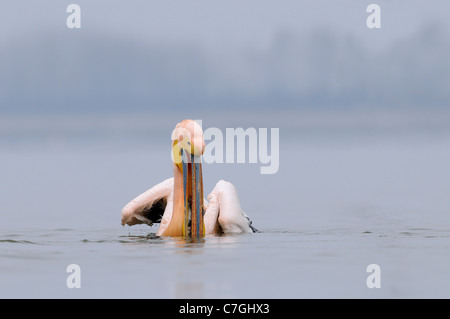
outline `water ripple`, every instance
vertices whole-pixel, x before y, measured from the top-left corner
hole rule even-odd
[[[39,243],[27,240],[20,240],[6,239],[2,239],[1,241],[0,239],[0,243],[12,243],[27,244],[31,244],[40,245]]]

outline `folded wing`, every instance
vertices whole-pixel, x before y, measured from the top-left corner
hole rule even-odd
[[[135,198],[124,207],[121,212],[122,217],[121,221],[122,225],[132,225],[145,223],[151,226],[154,223],[160,223],[163,216],[166,211],[172,211],[174,178],[170,178],[154,186],[145,192]]]
[[[206,234],[212,234],[221,232],[228,233],[248,233],[257,232],[248,216],[242,211],[238,195],[236,189],[232,183],[223,180],[220,180],[216,185],[212,192],[208,196],[208,206],[207,206],[204,219],[205,223],[205,230]]]

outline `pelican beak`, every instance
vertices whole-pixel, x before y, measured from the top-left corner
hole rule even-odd
[[[205,236],[205,228],[203,218],[204,213],[203,202],[203,190],[202,175],[201,156],[195,156],[186,151],[182,147],[181,151],[182,163],[183,179],[184,201],[184,211],[185,219],[183,227],[183,236],[191,238],[197,238]]]

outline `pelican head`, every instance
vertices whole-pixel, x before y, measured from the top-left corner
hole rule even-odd
[[[203,131],[200,125],[196,122],[192,120],[188,119],[177,124],[175,128],[172,133],[172,147],[178,145],[179,148],[184,149],[188,153],[196,157],[200,157],[203,153],[205,148],[205,144],[203,136]]]
[[[202,128],[197,122],[187,119],[177,124],[172,133],[172,144],[173,160],[177,167],[181,171],[183,178],[184,219],[183,231],[183,235],[190,237],[199,237],[203,236],[205,232],[205,228],[203,220],[204,209],[203,204],[203,191],[202,174],[201,157],[205,149],[205,145]]]

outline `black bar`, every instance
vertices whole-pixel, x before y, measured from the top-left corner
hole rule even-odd
[[[360,318],[385,318],[391,316],[393,311],[401,313],[403,318],[409,315],[417,315],[420,310],[428,311],[429,317],[434,317],[440,312],[439,305],[445,312],[450,304],[449,300],[389,299],[187,299],[51,299],[1,299],[0,305],[4,311],[11,310],[17,317],[28,313],[34,317],[41,312],[47,315],[57,315],[65,317],[66,314],[73,318],[85,319],[94,315],[99,315],[103,318],[148,318],[226,318],[238,317],[245,318],[251,317],[268,318],[304,318],[328,316],[332,319],[339,318],[340,316]]]

